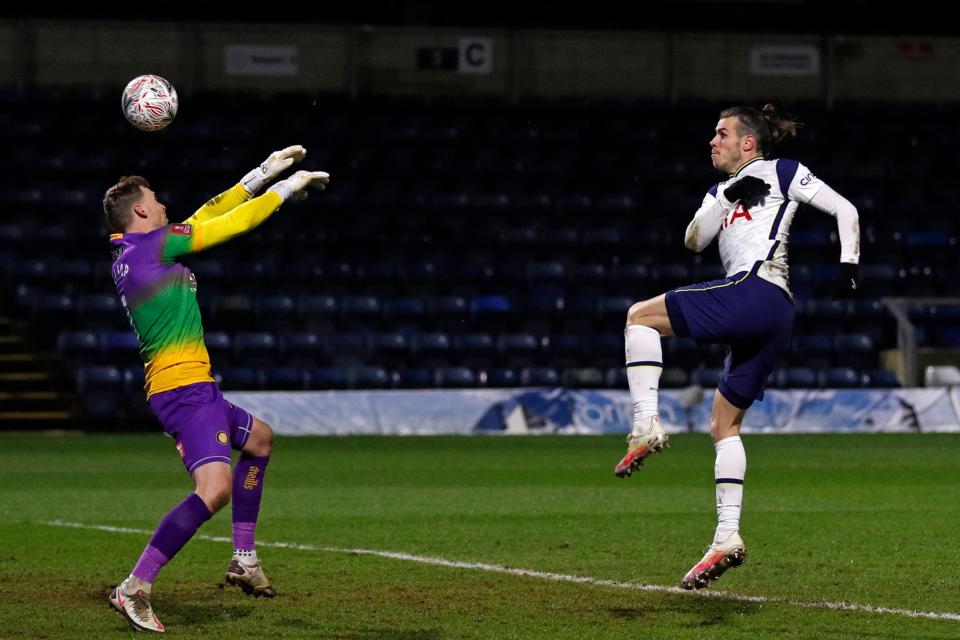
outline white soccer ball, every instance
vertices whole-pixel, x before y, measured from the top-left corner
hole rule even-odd
[[[129,82],[123,92],[122,99],[122,107],[125,117],[133,126],[145,131],[156,131],[164,128],[172,122],[176,115],[179,103],[176,90],[170,82],[158,75],[140,75]]]

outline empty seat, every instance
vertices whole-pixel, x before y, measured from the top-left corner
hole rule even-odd
[[[262,388],[269,390],[301,390],[305,388],[305,374],[302,368],[286,366],[284,367],[267,367],[262,370]]]
[[[506,368],[498,367],[485,370],[482,374],[485,386],[492,388],[507,388],[519,386],[520,381],[518,373],[513,368]]]
[[[819,377],[820,386],[824,388],[855,388],[860,386],[860,377],[857,371],[849,367],[831,367],[820,372]]]
[[[815,369],[806,367],[789,367],[775,372],[775,382],[778,387],[787,388],[817,388],[819,385],[818,373]]]
[[[436,370],[436,386],[443,388],[468,388],[477,386],[477,377],[475,373],[472,369],[465,367],[444,367]]]
[[[358,389],[384,389],[391,387],[391,379],[389,374],[385,368],[376,366],[363,366],[352,369],[351,374],[351,387]]]
[[[225,367],[217,369],[214,375],[215,379],[223,390],[255,390],[261,387],[260,371],[256,368],[243,366]]]
[[[349,372],[348,368],[337,366],[310,368],[306,373],[306,385],[309,390],[326,390],[347,389],[349,381]]]

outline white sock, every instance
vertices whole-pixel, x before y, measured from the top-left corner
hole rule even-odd
[[[255,549],[253,550],[246,550],[234,549],[234,556],[238,558],[248,565],[254,565],[258,563],[257,553]]]
[[[715,443],[716,454],[715,473],[717,508],[718,524],[713,542],[718,543],[727,539],[731,534],[739,531],[746,463],[745,449],[739,436],[731,436]]]
[[[650,426],[650,419],[658,414],[658,395],[659,381],[662,371],[662,350],[659,332],[652,328],[641,325],[628,325],[625,330],[625,349],[627,377],[633,406],[633,435],[645,434]]]
[[[122,590],[125,595],[131,596],[135,594],[138,590],[143,592],[146,595],[150,595],[151,592],[152,584],[136,577],[131,574],[125,582]]]

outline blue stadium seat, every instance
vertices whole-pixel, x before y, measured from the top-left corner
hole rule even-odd
[[[122,370],[112,366],[85,366],[77,370],[75,379],[77,391],[81,398],[84,410],[88,418],[95,419],[105,419],[115,417],[123,405],[122,399],[124,395]]]
[[[349,382],[349,369],[344,367],[336,366],[328,366],[309,369],[306,373],[306,379],[307,389],[314,390],[340,390],[348,388]]]
[[[233,353],[232,342],[229,335],[224,332],[206,332],[204,335],[204,341],[209,354],[213,363],[219,366],[227,366],[232,360]]]
[[[621,366],[616,366],[608,367],[605,372],[605,384],[607,388],[620,389],[629,389],[627,374],[625,368],[622,364]]]
[[[303,368],[286,366],[287,367],[267,367],[262,370],[262,388],[268,390],[301,390],[305,388],[305,374]]]
[[[296,332],[284,334],[280,337],[280,345],[284,361],[289,365],[313,367],[322,359],[324,346],[323,340],[320,334],[315,332]]]
[[[432,314],[438,318],[446,320],[460,321],[467,316],[468,309],[468,305],[467,301],[464,297],[455,295],[436,297],[430,304],[430,309]]]
[[[831,367],[820,372],[819,377],[819,383],[822,388],[855,388],[860,386],[860,376],[857,371],[849,367]]]
[[[489,388],[510,388],[518,386],[520,382],[519,376],[515,369],[508,368],[497,367],[484,370],[481,374],[485,386]]]
[[[249,295],[244,294],[216,295],[211,302],[211,311],[213,322],[221,326],[231,328],[249,327],[253,319],[253,301]]]
[[[432,369],[422,368],[412,368],[401,370],[395,373],[395,387],[402,389],[415,389],[430,388],[434,386],[434,373]]]
[[[501,361],[509,366],[528,366],[533,363],[539,353],[542,341],[532,334],[526,333],[509,333],[496,336],[496,349]]]
[[[883,369],[870,369],[861,372],[861,386],[869,388],[899,388],[901,385],[895,373],[889,370]]]
[[[427,305],[421,297],[401,297],[388,300],[385,305],[385,314],[392,325],[398,323],[405,325],[418,326],[427,315]]]
[[[106,362],[113,364],[132,364],[139,360],[139,341],[131,329],[126,331],[104,332],[100,335],[101,352]]]
[[[242,332],[235,335],[233,345],[236,362],[248,366],[269,366],[273,364],[279,351],[279,346],[274,335],[268,332]]]
[[[255,315],[261,327],[272,331],[293,329],[296,325],[297,309],[293,297],[285,295],[268,295],[258,298],[255,302],[254,307]]]
[[[381,317],[382,307],[379,297],[369,295],[352,296],[345,296],[341,301],[341,309],[345,322],[352,327],[356,327],[360,324],[368,326],[377,323]]]
[[[116,294],[88,294],[79,296],[77,300],[77,310],[78,322],[84,327],[94,329],[118,329],[129,326],[129,322]]]
[[[716,388],[723,372],[722,368],[702,368],[692,371],[690,378],[691,384],[698,385],[705,388],[710,389]]]
[[[443,388],[469,388],[477,386],[477,377],[474,371],[467,367],[443,367],[436,370],[436,386]]]
[[[352,369],[351,374],[351,388],[362,389],[385,389],[391,387],[391,378],[386,369],[382,367],[372,366],[363,366]]]
[[[560,382],[560,375],[556,369],[548,367],[529,367],[521,370],[520,375],[521,386],[550,387],[559,386]]]
[[[334,324],[339,315],[339,303],[336,297],[328,295],[303,295],[297,299],[297,307],[300,317],[309,329],[315,329],[328,328]]]
[[[405,361],[409,356],[411,347],[409,338],[404,332],[385,332],[371,335],[371,349],[374,359],[379,363],[400,363]]]
[[[369,352],[369,347],[367,336],[361,333],[344,333],[327,336],[324,341],[325,345],[324,352],[331,363],[337,365],[360,365],[366,362]]]
[[[92,362],[99,358],[101,351],[99,334],[88,331],[66,331],[59,334],[57,340],[57,352],[61,358],[75,362]]]
[[[239,366],[237,367],[226,367],[216,370],[214,377],[223,390],[255,390],[261,387],[261,371],[252,367]]]
[[[819,380],[817,371],[815,369],[806,367],[789,367],[775,372],[775,379],[777,387],[786,388],[815,388],[819,387]]]
[[[605,386],[605,378],[604,373],[601,369],[592,367],[586,368],[572,368],[564,369],[560,378],[562,386],[573,389],[594,388],[600,388]]]

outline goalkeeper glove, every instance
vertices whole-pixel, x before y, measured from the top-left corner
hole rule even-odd
[[[854,263],[845,263],[841,262],[839,266],[839,270],[833,282],[831,294],[832,299],[836,300],[842,298],[851,297],[856,294],[859,288],[860,278],[860,272],[859,265]]]
[[[262,163],[243,177],[241,183],[246,191],[253,197],[262,187],[288,168],[295,162],[301,161],[305,157],[306,149],[299,145],[294,145],[273,153]]]
[[[284,202],[292,198],[297,201],[305,199],[307,196],[306,188],[311,187],[321,191],[324,190],[329,181],[329,173],[321,171],[305,171],[301,170],[296,172],[289,177],[276,183],[267,190],[273,191],[279,194]]]
[[[748,201],[757,198],[764,197],[770,193],[770,186],[761,179],[748,175],[740,179],[733,184],[724,189],[724,196],[732,202],[741,201]]]

